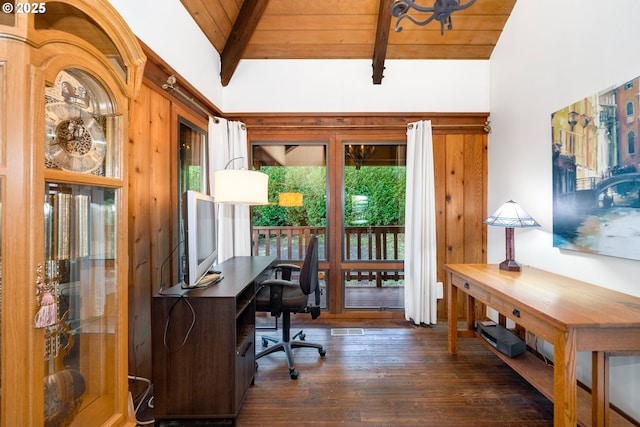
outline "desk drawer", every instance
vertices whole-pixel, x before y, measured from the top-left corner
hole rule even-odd
[[[491,293],[484,288],[471,281],[466,280],[461,276],[455,274],[451,274],[451,278],[452,284],[467,294],[473,297],[478,301],[495,310],[501,314],[509,318],[519,325],[541,337],[551,342],[554,342],[554,328],[543,319],[539,319],[521,307],[508,302],[502,298]]]
[[[236,363],[235,374],[235,396],[234,413],[238,412],[247,392],[248,388],[252,385],[256,368],[255,359],[255,328],[251,326],[250,331],[238,346],[235,358]]]
[[[484,289],[478,286],[472,282],[466,281],[463,277],[452,274],[451,279],[454,286],[455,286],[464,292],[477,299],[478,301],[486,303],[487,302],[488,294]]]
[[[509,302],[495,295],[489,295],[486,305],[494,309],[512,320],[517,324],[550,342],[554,342],[555,338],[554,333],[554,328],[543,319],[538,318],[522,307]]]

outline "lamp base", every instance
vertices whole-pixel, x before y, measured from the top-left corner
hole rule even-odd
[[[521,271],[521,265],[516,262],[517,261],[510,259],[508,259],[503,261],[503,262],[499,264],[499,269],[509,271],[517,271],[517,272]]]

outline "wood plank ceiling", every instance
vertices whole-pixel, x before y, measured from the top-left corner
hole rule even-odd
[[[224,87],[228,84],[240,60],[245,59],[372,59],[373,84],[381,84],[385,60],[437,59],[454,60],[488,60],[517,0],[477,0],[470,8],[452,13],[453,29],[441,33],[440,23],[434,20],[422,28],[404,19],[402,32],[394,31],[396,18],[391,16],[390,9],[393,0],[180,0],[214,47],[221,55],[221,80]],[[433,6],[434,0],[413,0],[423,6]]]

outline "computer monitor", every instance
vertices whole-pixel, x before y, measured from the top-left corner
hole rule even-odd
[[[195,287],[216,262],[218,250],[217,245],[216,213],[214,200],[211,196],[192,190],[188,190],[183,195],[184,248],[184,287]]]

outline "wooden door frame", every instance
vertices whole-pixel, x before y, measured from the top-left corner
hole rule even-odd
[[[382,267],[373,262],[348,262],[344,256],[344,243],[343,239],[345,223],[344,212],[345,201],[344,194],[344,148],[346,141],[381,142],[387,141],[391,144],[398,141],[406,140],[405,132],[397,130],[378,130],[373,136],[371,132],[363,132],[359,129],[336,132],[332,134],[330,182],[334,185],[333,198],[329,199],[329,205],[333,219],[331,224],[333,232],[332,247],[336,249],[331,259],[329,274],[331,283],[336,283],[331,301],[332,305],[329,314],[342,315],[348,314],[355,317],[368,317],[373,314],[375,318],[401,318],[405,315],[399,310],[390,310],[380,311],[376,309],[359,310],[355,309],[348,309],[344,307],[344,294],[345,290],[343,272],[350,268],[363,268],[374,269]],[[401,261],[397,264],[403,266],[405,262]]]
[[[436,177],[436,201],[438,236],[437,240],[438,252],[438,281],[445,281],[444,264],[453,262],[486,263],[486,227],[481,223],[486,214],[487,182],[487,149],[489,128],[488,113],[294,113],[233,113],[225,116],[229,119],[241,121],[247,126],[248,144],[261,140],[319,140],[330,141],[329,175],[341,173],[341,154],[333,151],[342,149],[337,139],[361,137],[369,140],[406,139],[407,123],[423,120],[430,120],[434,137],[434,149]],[[356,318],[404,318],[403,311],[358,311],[342,309],[342,295],[329,294],[330,312],[322,313],[325,318],[351,319]],[[328,222],[334,230],[342,224],[342,212],[336,212],[334,206],[329,206]],[[342,280],[340,265],[333,261],[329,266],[329,281]],[[343,181],[333,176],[328,179],[334,186],[329,188],[329,198],[334,194],[342,194],[342,189],[335,186]],[[446,320],[446,296],[438,302],[438,319]],[[341,247],[339,236],[330,235],[331,248]],[[464,179],[465,173],[470,179]],[[464,312],[462,305],[459,312]]]

